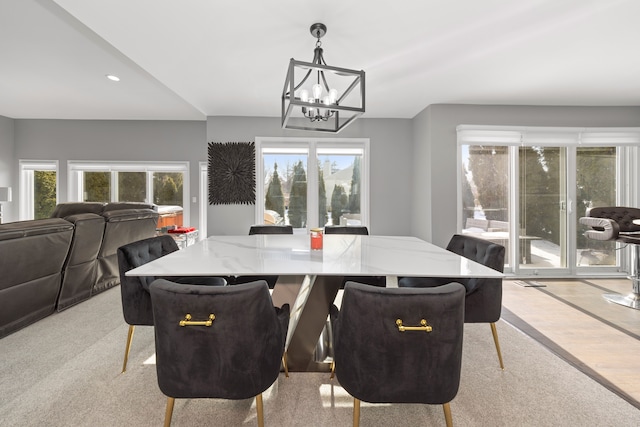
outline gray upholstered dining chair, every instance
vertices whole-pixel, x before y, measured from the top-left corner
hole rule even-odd
[[[286,234],[288,235],[293,234],[293,227],[290,225],[252,225],[249,230],[249,235],[274,234]],[[246,283],[258,280],[265,280],[267,283],[270,289],[273,289],[278,279],[278,275],[259,276],[248,275],[244,276],[239,276],[228,279],[232,285]]]
[[[368,228],[365,226],[325,226],[325,234],[330,235],[334,234],[353,235],[369,235]],[[351,281],[368,284],[373,286],[386,287],[386,276],[348,276],[344,278],[342,288],[346,282]]]
[[[179,284],[159,278],[151,284],[150,289],[155,325],[156,367],[159,389],[168,397],[165,418],[165,426],[170,426],[175,398],[202,398],[241,399],[256,398],[258,425],[264,426],[262,393],[276,381],[280,372],[280,363],[283,355],[289,319],[289,305],[285,304],[280,308],[274,308],[266,282],[260,281],[233,286],[217,287]]]
[[[126,371],[127,364],[135,327],[139,325],[154,326],[149,286],[156,278],[152,276],[125,276],[128,271],[173,252],[179,249],[174,239],[168,235],[161,235],[156,237],[141,240],[119,247],[117,251],[118,264],[121,283],[121,295],[124,318],[129,327],[123,363],[122,372]],[[200,283],[215,286],[226,286],[226,279],[218,277],[184,277],[180,278],[169,278],[180,283]]]
[[[362,235],[369,235],[368,228],[365,226],[325,226],[324,230],[325,234],[341,234]]]
[[[345,286],[341,308],[335,321],[335,373],[340,384],[354,399],[353,425],[358,427],[360,416],[360,401],[375,403],[405,403],[442,404],[447,426],[453,425],[449,402],[457,395],[460,381],[463,337],[465,288],[460,284],[452,283],[434,288],[379,288],[349,281]]]
[[[293,227],[290,225],[252,225],[249,231],[249,235],[262,234],[293,234]]]
[[[436,287],[454,281],[463,284],[466,290],[465,307],[465,323],[489,323],[491,328],[501,370],[504,366],[495,323],[500,319],[502,304],[502,278],[477,278],[463,279],[415,277],[400,277],[397,285],[402,288],[413,287]],[[504,271],[505,248],[501,245],[485,240],[470,236],[456,234],[451,239],[446,249],[466,258],[491,268],[500,272]]]

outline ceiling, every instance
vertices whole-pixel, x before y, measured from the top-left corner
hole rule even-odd
[[[377,0],[180,0],[116,0],[102,1],[68,0],[0,0],[0,115],[12,118],[176,120],[205,120],[207,116],[279,116],[281,94],[289,58],[311,62],[316,41],[308,31],[313,22],[323,22],[329,30],[321,42],[328,65],[365,70],[367,98],[365,118],[412,118],[429,104],[450,103],[515,105],[640,106],[640,24],[640,0],[405,0],[392,2]],[[122,81],[115,83],[105,78],[105,74],[116,74]]]

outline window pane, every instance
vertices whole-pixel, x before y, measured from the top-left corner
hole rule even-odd
[[[577,151],[576,198],[577,202],[576,211],[577,219],[586,215],[586,210],[592,207],[616,205],[616,147],[603,147],[587,148],[579,147]],[[616,266],[615,242],[609,241],[599,241],[583,237],[587,227],[577,223],[577,266]]]
[[[361,225],[361,169],[362,155],[351,155],[323,154],[318,157],[318,164],[320,169],[319,180],[319,210],[320,226],[331,225]]]
[[[110,202],[110,196],[111,174],[110,172],[84,172],[84,190],[83,201],[88,202]]]
[[[506,247],[505,264],[509,264],[508,255],[509,229],[509,164],[508,147],[502,146],[462,146],[462,203],[463,233],[496,242]]]
[[[155,204],[162,205],[183,206],[183,182],[184,180],[182,172],[153,172],[153,200]]]
[[[307,226],[307,155],[299,153],[293,154],[267,154],[263,155],[265,202],[265,223],[282,223],[289,224],[296,228],[303,228]]]
[[[521,147],[519,150],[520,230],[519,240],[520,244],[520,261],[528,267],[535,268],[555,268],[566,267],[566,251],[567,240],[566,217],[566,148],[554,147],[534,147]],[[531,253],[532,249],[535,253],[533,257]]]
[[[36,171],[34,173],[34,219],[44,219],[50,217],[56,205],[56,171]]]
[[[117,200],[121,202],[146,202],[146,172],[118,172],[118,196]]]

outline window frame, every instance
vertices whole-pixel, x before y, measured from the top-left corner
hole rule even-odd
[[[83,172],[111,172],[110,202],[117,201],[118,190],[117,186],[118,182],[116,178],[117,172],[144,172],[147,174],[146,187],[146,202],[152,204],[153,185],[152,174],[156,172],[173,173],[183,173],[183,194],[182,201],[183,215],[186,221],[190,216],[190,210],[189,201],[190,197],[189,170],[189,161],[151,161],[147,162],[133,161],[68,161],[67,165],[68,173],[68,200],[71,202],[79,202],[83,200]]]
[[[577,147],[615,147],[617,152],[616,169],[616,205],[636,206],[640,198],[640,187],[637,183],[638,174],[636,166],[640,163],[640,127],[613,127],[609,128],[513,126],[471,125],[458,125],[457,129],[457,163],[462,166],[463,146],[478,145],[509,147],[510,170],[510,192],[509,196],[510,212],[510,234],[517,237],[518,231],[514,219],[520,216],[519,205],[517,201],[518,172],[517,152],[520,147],[559,147],[567,149],[567,161],[564,166],[567,171],[574,171]],[[541,269],[526,269],[516,265],[505,266],[505,272],[524,277],[535,276],[613,274],[628,270],[630,265],[630,253],[617,253],[617,265],[597,267],[577,265],[575,256],[576,229],[571,225],[567,239],[569,247],[567,262],[564,267]],[[568,224],[576,224],[575,193],[576,183],[575,176],[570,172],[566,184],[568,213],[566,219]],[[464,228],[462,211],[462,175],[457,173],[457,227],[460,231]],[[516,241],[509,245],[513,256],[517,246]]]
[[[317,161],[318,153],[326,155],[334,151],[339,155],[341,150],[347,154],[351,150],[361,150],[362,158],[360,166],[361,194],[361,224],[370,228],[370,170],[369,166],[370,160],[370,138],[307,138],[285,137],[256,137],[255,141],[256,151],[255,161],[256,165],[256,197],[255,224],[262,224],[264,220],[264,214],[265,184],[263,155],[265,150],[282,150],[283,153],[306,150],[307,154],[307,188],[318,188],[318,165]],[[303,229],[296,229],[305,232],[312,228],[309,224],[317,223],[319,196],[317,191],[307,191],[307,226]]]
[[[35,185],[34,174],[35,171],[56,171],[56,204],[59,203],[59,185],[60,181],[59,166],[58,160],[37,160],[19,159],[19,184],[20,188],[19,207],[19,220],[34,220],[34,209]]]

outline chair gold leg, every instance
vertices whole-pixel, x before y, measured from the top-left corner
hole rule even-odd
[[[504,370],[504,366],[498,337],[497,333],[497,329],[495,323],[490,323],[491,328],[493,337],[497,352],[501,369]]]
[[[164,427],[170,427],[171,423],[172,415],[174,406],[175,398],[169,397],[168,396],[165,414],[165,418]]]
[[[446,425],[448,427],[452,427],[453,425],[452,421],[452,417],[449,403],[444,403],[443,406],[444,413],[445,417]]]
[[[263,404],[262,393],[256,396],[257,417],[258,423],[258,427],[264,427],[264,417]]]
[[[135,327],[134,325],[129,325],[128,334],[125,350],[123,365],[122,370],[123,374],[126,370],[129,354]]]
[[[360,411],[360,400],[354,397],[353,423],[353,427],[359,427]]]
[[[285,376],[287,378],[289,377],[289,373],[287,363],[287,352],[285,351],[282,358],[282,362],[284,370]]]
[[[330,376],[330,380],[334,379],[335,375],[335,361],[332,361],[330,365],[330,372],[331,372]]]

